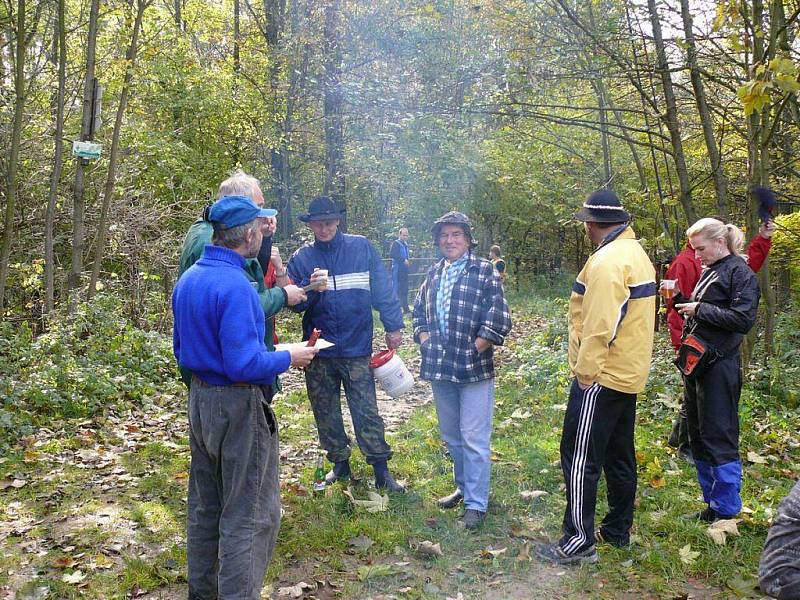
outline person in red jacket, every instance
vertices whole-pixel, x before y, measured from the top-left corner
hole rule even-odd
[[[672,260],[663,278],[677,280],[675,293],[687,296],[691,293],[700,277],[701,269],[700,261],[691,245],[687,242],[686,247]],[[750,268],[756,273],[761,269],[769,253],[772,243],[771,238],[775,230],[775,223],[771,219],[759,227],[759,233],[749,242],[746,252]],[[677,448],[680,456],[689,462],[693,462],[688,436],[688,429],[685,405],[682,400],[678,417],[674,420],[668,443],[672,448]],[[684,319],[675,309],[675,297],[666,300],[667,309],[666,319],[672,346],[677,353],[681,343]]]

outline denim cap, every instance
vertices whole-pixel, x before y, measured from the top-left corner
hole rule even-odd
[[[251,198],[245,196],[232,195],[228,196],[224,196],[215,202],[211,207],[208,214],[209,221],[220,226],[224,229],[228,229],[249,223],[257,218],[264,217],[274,217],[278,214],[275,209],[267,208],[262,208],[256,205]]]

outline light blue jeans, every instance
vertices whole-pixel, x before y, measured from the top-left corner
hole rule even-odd
[[[441,436],[447,446],[454,464],[454,477],[456,486],[463,492],[465,508],[487,512],[488,503],[491,465],[491,450],[490,446],[494,403],[494,378],[472,383],[456,383],[444,381],[431,381]]]

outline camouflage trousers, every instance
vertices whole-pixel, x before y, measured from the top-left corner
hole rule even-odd
[[[368,365],[370,357],[340,358],[324,358],[317,356],[305,370],[307,392],[313,410],[318,431],[320,444],[327,453],[328,461],[337,462],[348,460],[351,454],[351,441],[344,428],[340,392],[343,385],[358,445],[368,464],[373,464],[388,460],[392,454],[391,449],[385,440],[384,422],[378,413],[374,378]]]

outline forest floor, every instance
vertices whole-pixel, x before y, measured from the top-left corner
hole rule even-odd
[[[654,369],[655,383],[640,397],[637,436],[639,484],[633,542],[629,549],[599,548],[600,563],[579,568],[557,568],[540,563],[534,556],[535,545],[558,537],[565,502],[557,452],[569,378],[564,363],[563,305],[533,302],[514,305],[515,330],[497,356],[499,367],[493,453],[492,497],[487,522],[476,534],[465,531],[458,519],[460,511],[439,510],[434,499],[452,491],[449,461],[440,442],[428,384],[419,381],[410,393],[395,401],[380,393],[379,404],[395,454],[390,467],[409,488],[408,495],[375,496],[370,469],[356,449],[353,458],[355,477],[348,488],[337,484],[318,497],[311,493],[312,472],[320,450],[300,371],[288,374],[275,405],[281,429],[281,482],[284,517],[263,597],[277,600],[303,598],[406,599],[651,598],[667,599],[761,597],[754,588],[758,557],[771,515],[798,475],[797,422],[790,414],[744,406],[745,507],[736,534],[714,540],[707,527],[682,515],[702,507],[692,468],[676,458],[664,442],[681,387],[669,368]],[[0,458],[0,599],[86,598],[185,599],[185,515],[189,457],[183,388],[172,380],[144,404],[120,410],[110,405],[101,417],[44,429],[20,441],[18,451]],[[407,339],[400,353],[413,372],[419,363],[415,346]],[[598,514],[603,515],[605,491],[601,487]],[[668,364],[668,350],[656,357]]]

